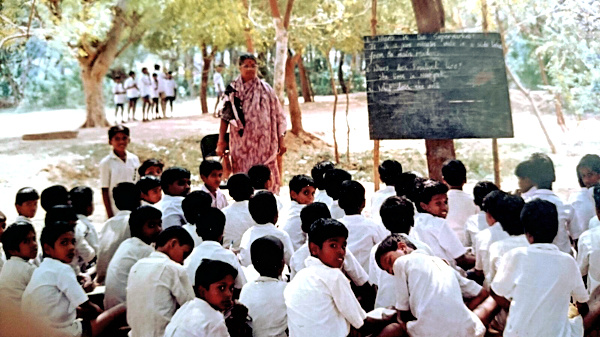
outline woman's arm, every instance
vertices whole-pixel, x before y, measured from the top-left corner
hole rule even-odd
[[[227,132],[229,123],[221,118],[221,121],[219,131],[219,136],[217,144],[216,153],[217,155],[222,156],[224,155],[224,152],[227,146],[227,142],[225,140],[225,135]]]

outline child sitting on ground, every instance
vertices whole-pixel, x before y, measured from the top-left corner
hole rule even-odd
[[[127,306],[127,321],[131,329],[131,337],[162,337],[166,327],[177,309],[194,298],[194,291],[182,263],[192,251],[193,241],[188,232],[180,226],[173,226],[162,231],[159,235],[156,242],[156,250],[147,257],[140,260],[131,268],[128,279],[126,300]]]
[[[193,238],[194,242],[194,247],[196,247],[202,243],[202,239],[197,232],[197,224],[200,220],[201,214],[210,208],[213,200],[209,193],[202,191],[194,191],[187,195],[184,199],[181,204],[184,216],[188,222],[183,226]]]
[[[119,211],[115,216],[106,221],[99,234],[100,238],[99,247],[97,256],[96,273],[96,282],[103,285],[105,280],[107,267],[115,252],[123,241],[131,237],[129,223],[129,219],[132,211],[136,209],[140,206],[140,193],[136,186],[132,183],[119,183],[113,190],[113,194],[115,198],[115,203]]]
[[[486,219],[486,212],[482,208],[483,200],[488,193],[499,189],[494,183],[486,181],[480,181],[473,188],[474,203],[479,209],[478,214],[470,216],[467,220],[465,227],[465,247],[474,247],[475,235],[482,230],[486,229],[488,226]]]
[[[163,172],[161,176],[161,185],[164,196],[162,202],[163,228],[168,228],[172,226],[181,226],[187,223],[187,221],[184,216],[181,204],[185,196],[187,196],[190,192],[190,180],[191,174],[187,169],[179,167],[170,167]]]
[[[531,199],[532,195],[537,189],[533,182],[531,178],[534,173],[529,159],[518,164],[515,169],[515,175],[517,176],[519,188],[515,192],[515,194],[519,195],[527,202]]]
[[[136,184],[141,193],[141,205],[155,205],[161,201],[162,197],[162,191],[160,179],[152,175],[146,175],[141,178]]]
[[[99,247],[99,237],[95,227],[88,217],[92,215],[94,211],[93,195],[93,191],[91,188],[83,186],[79,186],[72,189],[69,193],[69,199],[78,219],[76,226],[76,238],[82,238],[81,242],[78,242],[78,246],[84,245],[86,251],[92,250],[95,253],[93,259],[97,258]],[[89,268],[90,264],[89,262],[82,261],[79,266],[81,271],[86,273],[95,272],[95,268],[90,270]]]
[[[104,308],[108,309],[126,301],[126,293],[127,279],[131,268],[137,261],[148,256],[155,251],[151,245],[155,243],[159,234],[162,230],[161,223],[161,212],[157,209],[151,206],[142,206],[132,212],[129,221],[129,225],[131,237],[123,241],[119,246],[109,263],[107,270],[105,282],[106,287],[104,301]]]
[[[32,225],[26,222],[16,222],[6,229],[1,238],[4,250],[8,259],[0,272],[0,302],[8,306],[5,302],[9,302],[16,310],[20,311],[21,299],[24,291],[27,286],[36,267],[29,261],[36,258],[38,250],[35,230]]]
[[[249,169],[248,173],[247,173],[251,181],[255,194],[261,191],[271,191],[273,183],[271,172],[268,166],[264,165],[254,165]],[[280,200],[278,195],[274,194],[277,202],[277,210],[281,212],[283,205]]]
[[[138,169],[139,176],[142,177],[150,175],[150,176],[154,176],[160,179],[161,176],[163,171],[164,163],[157,159],[153,158],[145,160]]]
[[[387,198],[396,195],[395,185],[397,184],[401,174],[402,174],[402,166],[398,161],[389,159],[384,161],[379,165],[378,170],[380,180],[387,186],[375,192],[371,198],[371,218],[376,222],[380,222],[381,220],[379,213],[382,204]]]
[[[18,215],[15,222],[25,222],[33,224],[32,219],[35,215],[37,211],[39,199],[40,199],[38,192],[34,189],[30,187],[26,187],[18,190],[16,197],[15,205]]]
[[[287,337],[287,316],[283,292],[288,283],[280,279],[285,264],[283,257],[283,244],[278,238],[268,235],[257,239],[253,242],[251,247],[252,263],[254,267],[261,275],[258,279],[245,285],[242,289],[239,301],[248,308],[248,313],[252,319],[252,328],[253,336],[260,337]]]
[[[600,182],[600,157],[597,155],[587,154],[580,160],[576,168],[577,175],[579,184],[581,188],[578,192],[571,195],[568,202],[573,207],[578,223],[582,225],[582,230],[587,230],[589,222],[595,215],[595,207],[591,189]]]
[[[111,193],[116,186],[122,182],[126,182],[135,183],[138,179],[137,170],[140,165],[139,158],[135,155],[126,150],[130,142],[130,130],[126,127],[122,125],[117,125],[110,128],[108,132],[109,143],[112,148],[110,154],[103,158],[99,163],[100,175],[100,180],[102,191],[103,202],[109,219],[119,210]]]
[[[467,193],[463,191],[463,187],[467,180],[466,173],[466,168],[460,160],[448,160],[443,164],[442,171],[443,180],[448,185],[449,189],[447,193],[448,201],[448,212],[446,218],[448,225],[455,233],[461,242],[464,244],[466,243],[465,232],[465,225],[468,218],[473,215],[477,214],[479,210],[473,202],[473,197]]]
[[[6,260],[6,257],[2,248],[1,238],[4,231],[6,227],[6,219],[7,221],[5,214],[0,211],[0,272]]]
[[[314,199],[315,189],[315,185],[313,180],[311,177],[304,175],[295,175],[290,181],[289,185],[291,202],[287,212],[287,216],[280,219],[278,226],[288,233],[293,245],[295,251],[306,242],[306,234],[302,231],[301,227],[300,212],[305,206],[312,203]]]
[[[589,297],[579,273],[576,263],[572,256],[562,252],[552,243],[558,231],[559,224],[556,206],[552,202],[537,199],[526,203],[521,214],[521,220],[527,237],[531,245],[514,249],[505,254],[491,285],[491,293],[498,305],[509,311],[504,336],[583,336],[582,316],[569,317],[571,297],[575,302],[582,303],[588,302]],[[587,313],[587,305],[579,305],[580,312]]]
[[[53,185],[43,190],[40,196],[40,204],[46,213],[53,207],[57,205],[69,205],[69,198],[68,191],[65,186],[59,185]]]
[[[600,227],[594,227],[582,233],[578,241],[578,245],[577,262],[582,276],[586,277],[588,294],[592,294],[596,288],[600,285],[600,248],[597,243],[600,236]],[[600,214],[600,186],[593,186],[593,197],[595,201],[596,209]]]
[[[340,192],[341,186],[344,181],[352,179],[351,175],[346,171],[341,169],[335,169],[325,172],[325,178],[326,189],[327,195],[334,201],[330,207],[332,218],[336,219],[340,219],[346,215],[343,209],[339,205]]]
[[[212,203],[211,206],[220,209],[222,209],[228,205],[227,199],[220,189],[223,172],[223,167],[220,162],[213,160],[203,160],[199,168],[201,180],[205,183],[201,187],[201,191],[208,192],[212,199]]]
[[[248,207],[249,199],[253,196],[254,192],[250,179],[245,173],[239,173],[231,176],[227,182],[227,187],[230,195],[235,201],[222,210],[226,217],[226,221],[224,231],[223,246],[228,249],[232,249],[234,252],[238,252],[243,233],[255,224],[250,214]]]
[[[194,287],[195,297],[181,306],[166,327],[164,337],[229,337],[230,335],[224,319],[223,312],[229,308],[233,302],[232,298],[235,279],[237,275],[237,270],[227,263],[220,261],[210,260],[204,259],[195,273],[194,282],[197,285]]]
[[[277,221],[278,217],[278,213],[276,200],[273,194],[267,191],[259,191],[249,200],[249,211],[256,224],[245,232],[241,239],[239,256],[241,265],[246,267],[251,264],[251,253],[250,248],[253,242],[258,238],[268,235],[272,235],[281,240],[284,246],[284,258],[287,265],[289,265],[291,257],[294,251],[292,243],[288,234],[274,225]]]
[[[331,208],[333,204],[333,199],[327,195],[326,191],[325,174],[326,172],[335,168],[335,165],[330,161],[322,161],[314,165],[314,166],[311,170],[311,176],[315,183],[316,192],[315,193],[314,202],[321,202],[326,204],[328,208]]]

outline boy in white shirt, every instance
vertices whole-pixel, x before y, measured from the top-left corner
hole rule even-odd
[[[325,177],[326,190],[327,194],[333,201],[332,205],[330,208],[332,218],[336,219],[340,219],[346,215],[346,214],[339,204],[340,192],[341,186],[344,181],[352,179],[351,175],[346,171],[342,169],[333,169],[326,172],[324,177]]]
[[[225,87],[223,77],[221,73],[223,69],[223,64],[219,64],[215,67],[215,71],[213,75],[213,81],[216,98],[217,98],[215,106],[214,113],[215,117],[219,117],[221,116],[217,116],[217,108],[221,98],[225,92]]]
[[[135,155],[126,150],[130,140],[130,130],[126,127],[121,125],[117,125],[110,128],[108,132],[109,143],[112,148],[110,154],[102,159],[99,164],[101,186],[103,202],[108,218],[113,217],[117,210],[112,193],[113,189],[121,182],[128,182],[135,183],[138,179],[137,170],[140,165],[139,158]]]
[[[82,242],[77,244],[84,244],[89,247],[90,247],[94,254],[93,258],[97,258],[99,247],[99,237],[95,227],[88,217],[92,215],[94,211],[93,195],[93,191],[91,188],[84,186],[79,186],[72,189],[69,193],[69,199],[78,219],[76,226],[76,232],[80,232],[78,236],[82,238]],[[90,269],[90,262],[82,263],[79,265],[81,272],[92,274],[90,273],[95,273],[95,268]]]
[[[307,205],[312,203],[314,199],[315,189],[314,181],[311,177],[304,175],[295,175],[290,181],[289,185],[291,202],[287,212],[287,216],[279,220],[278,226],[288,233],[289,235],[295,250],[301,247],[306,241],[306,234],[302,231],[300,215],[301,210]]]
[[[231,176],[227,182],[227,187],[230,195],[235,201],[222,210],[226,217],[226,221],[224,231],[223,246],[228,249],[233,249],[234,252],[238,252],[243,233],[255,224],[249,212],[248,206],[249,200],[252,196],[254,192],[250,179],[247,174],[239,173]]]
[[[326,204],[328,208],[331,208],[333,204],[333,199],[327,195],[326,191],[325,176],[326,172],[335,168],[335,165],[330,161],[321,161],[313,166],[311,170],[311,176],[315,183],[316,192],[315,193],[314,202],[321,202]]]
[[[171,117],[173,117],[173,101],[176,99],[177,95],[177,85],[172,75],[172,71],[169,71],[166,78],[164,82],[165,100],[165,105],[167,101],[168,102],[170,106],[171,113]],[[165,116],[166,114],[166,104],[165,106]]]
[[[7,221],[5,214],[0,211],[0,240],[4,231],[6,227],[6,219]],[[6,257],[2,248],[2,245],[1,240],[0,242],[0,271],[1,271],[3,266],[6,261]]]
[[[264,165],[253,165],[248,171],[248,175],[251,181],[253,189],[255,194],[261,191],[269,191],[273,192],[271,189],[273,184],[272,179],[271,171],[268,166]],[[277,196],[278,190],[274,194],[276,199],[278,212],[282,210],[283,205],[279,198],[278,194]]]
[[[380,180],[387,186],[375,192],[371,198],[371,218],[376,222],[380,222],[381,220],[379,213],[382,204],[387,198],[396,195],[395,185],[396,185],[402,173],[402,166],[397,160],[385,160],[379,165],[378,170]]]
[[[18,190],[15,200],[15,207],[19,216],[15,220],[15,222],[25,222],[33,224],[32,219],[37,212],[38,205],[40,197],[37,191],[30,187],[26,187]]]
[[[227,199],[220,189],[223,172],[223,167],[220,162],[213,160],[203,160],[200,165],[199,170],[201,179],[204,183],[201,187],[201,191],[208,192],[212,199],[212,207],[222,209],[228,205]]]
[[[197,229],[197,224],[200,222],[205,211],[211,208],[212,198],[209,193],[202,191],[193,191],[184,198],[181,205],[185,218],[188,222],[183,226],[193,238],[194,242],[194,248],[201,244],[203,240],[201,236],[199,236]]]
[[[486,195],[493,191],[498,190],[498,187],[494,183],[486,181],[480,181],[474,186],[473,191],[474,198],[473,202],[479,209],[478,214],[469,217],[465,225],[465,247],[474,247],[476,234],[482,230],[486,229],[488,226],[486,219],[486,212],[482,210],[483,199],[484,199]]]
[[[8,259],[0,272],[0,302],[4,303],[8,302],[15,306],[16,310],[20,310],[21,300],[24,291],[27,286],[36,267],[30,260],[35,259],[38,251],[35,230],[31,224],[24,222],[16,222],[7,228],[1,236],[4,251]]]
[[[518,184],[519,188],[515,192],[516,195],[520,195],[527,203],[531,199],[537,188],[531,178],[535,173],[530,160],[526,160],[518,164],[515,169],[515,174],[518,179]]]
[[[106,285],[104,301],[104,308],[108,309],[126,301],[126,290],[129,272],[133,265],[139,260],[148,256],[155,251],[151,245],[155,243],[159,234],[162,230],[161,223],[161,212],[157,209],[151,206],[142,206],[132,212],[129,221],[129,225],[131,233],[131,237],[122,242],[108,265],[105,283]]]
[[[113,194],[119,211],[116,215],[105,222],[99,234],[99,244],[96,267],[96,282],[103,285],[105,280],[107,267],[115,252],[123,241],[131,237],[129,225],[129,219],[132,211],[136,209],[140,206],[139,191],[135,185],[131,183],[120,183],[113,190]]]
[[[478,207],[473,202],[473,197],[467,193],[463,191],[463,187],[466,182],[466,169],[463,163],[459,160],[448,160],[443,164],[442,171],[443,181],[449,186],[449,190],[447,194],[448,198],[448,212],[446,219],[449,226],[455,233],[461,242],[464,244],[466,243],[465,232],[465,225],[468,218],[473,215],[476,215],[479,211]]]
[[[577,262],[582,276],[587,277],[587,289],[589,294],[592,294],[596,288],[600,285],[600,227],[595,227],[589,229],[582,233],[578,241],[578,245]],[[593,195],[596,205],[600,207],[600,186],[593,186]]]
[[[143,121],[149,121],[149,113],[151,106],[150,98],[152,81],[147,68],[143,66],[142,70],[142,75],[140,79],[140,87],[141,95],[143,103],[142,110],[143,117]]]
[[[131,337],[162,337],[166,327],[178,307],[183,305],[194,298],[194,291],[182,263],[192,250],[193,246],[193,240],[187,231],[180,226],[173,226],[162,231],[157,238],[156,251],[149,256],[138,261],[131,269],[128,277],[126,302],[128,307],[127,314],[127,321],[131,329]]]
[[[115,123],[119,125],[118,113],[120,108],[121,112],[121,122],[126,122],[126,117],[124,113],[124,105],[126,101],[127,95],[126,97],[126,92],[121,79],[120,75],[116,75],[114,79],[115,83],[112,92],[114,97],[115,109]]]
[[[160,179],[164,167],[164,163],[158,159],[154,158],[151,158],[146,160],[142,163],[138,169],[139,176],[142,177],[149,176],[153,176]]]
[[[160,183],[160,179],[152,175],[142,176],[136,185],[140,191],[141,201],[142,205],[157,205],[161,201],[162,197],[162,189]]]
[[[240,245],[240,252],[239,256],[241,265],[246,267],[251,264],[251,255],[250,248],[252,244],[257,238],[269,235],[273,235],[282,241],[284,246],[284,258],[287,265],[289,265],[291,257],[294,251],[292,243],[288,234],[274,225],[277,222],[278,214],[276,199],[272,193],[267,191],[259,191],[249,200],[249,211],[256,224],[245,232],[242,237]]]
[[[163,218],[162,219],[164,229],[174,226],[181,226],[187,223],[182,210],[182,202],[185,196],[189,195],[190,189],[190,180],[191,174],[187,169],[180,167],[170,167],[163,172],[161,176],[161,186],[164,193],[161,205]]]
[[[571,195],[568,202],[573,208],[577,222],[581,224],[583,231],[587,230],[589,222],[596,214],[594,201],[592,195],[592,187],[600,182],[600,157],[593,154],[586,154],[579,162],[576,168],[577,175],[581,190],[576,193]]]
[[[124,84],[124,89],[125,87],[127,97],[129,101],[128,110],[128,119],[134,120],[135,118],[136,103],[140,96],[140,92],[139,90],[137,81],[135,77],[135,72],[131,71],[130,70],[129,75]]]
[[[513,249],[504,256],[491,285],[491,293],[499,306],[509,311],[504,336],[583,336],[583,326],[582,317],[578,315],[572,318],[568,316],[571,297],[578,303],[586,303],[589,297],[578,271],[577,265],[573,257],[560,251],[558,247],[552,244],[554,238],[558,231],[559,224],[556,206],[546,200],[532,200],[523,207],[521,218],[530,246]],[[584,304],[579,311],[585,314],[588,310]]]

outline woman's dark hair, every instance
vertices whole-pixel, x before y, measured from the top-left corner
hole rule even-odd
[[[242,54],[241,56],[240,54],[238,65],[240,66],[242,65],[244,61],[249,59],[255,61],[253,62],[257,62],[257,58],[252,54]]]
[[[600,174],[600,156],[593,154],[587,154],[582,157],[577,166],[576,169],[577,176],[580,187],[585,187],[585,185],[579,171],[582,168],[587,168],[591,171]]]

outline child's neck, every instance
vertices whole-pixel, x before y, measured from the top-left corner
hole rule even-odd
[[[212,196],[216,196],[216,193],[217,189],[210,186],[206,184],[204,184],[204,185],[208,191],[212,194],[214,195]]]
[[[347,216],[354,215],[360,215],[362,212],[362,210],[352,210],[348,211],[344,210],[344,211]]]
[[[125,161],[126,159],[126,151],[118,151],[113,149],[113,153],[122,160]]]
[[[449,189],[452,190],[458,190],[462,191],[463,190],[463,186],[449,186]]]

